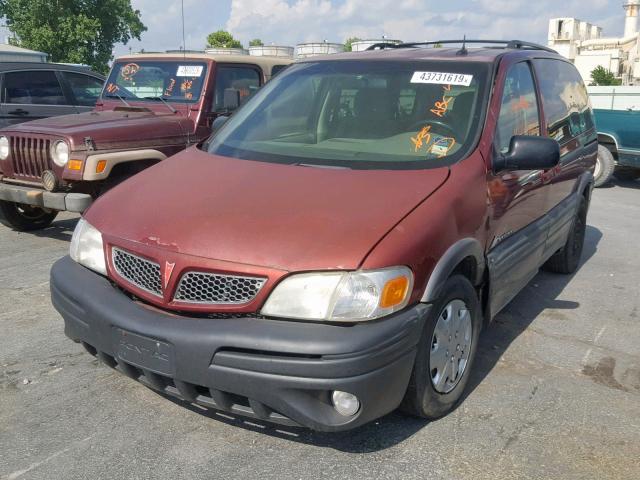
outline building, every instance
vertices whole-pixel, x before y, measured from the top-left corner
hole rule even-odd
[[[591,73],[596,67],[601,66],[610,71],[625,85],[640,85],[640,46],[638,28],[638,17],[640,10],[640,0],[625,1],[623,6],[625,13],[625,22],[624,35],[619,38],[602,37],[602,28],[575,18],[555,18],[550,20],[549,24],[548,45],[573,62],[587,83],[591,82]]]
[[[34,62],[43,63],[47,62],[48,55],[45,53],[31,50],[7,44],[0,44],[0,62]]]

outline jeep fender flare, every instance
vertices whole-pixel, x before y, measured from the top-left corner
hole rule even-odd
[[[464,238],[459,240],[446,250],[444,254],[437,263],[429,278],[424,292],[420,301],[423,303],[432,303],[440,296],[443,285],[464,259],[470,257],[474,259],[476,264],[475,277],[470,279],[474,286],[479,286],[484,278],[485,262],[484,251],[479,241],[474,238]]]
[[[89,155],[86,159],[83,176],[83,180],[88,181],[98,181],[108,178],[114,166],[121,163],[145,160],[155,160],[160,161],[167,158],[166,154],[154,149],[143,149],[139,150],[122,151],[109,153],[97,153]],[[98,173],[96,172],[98,161],[106,161],[106,166],[102,172]]]

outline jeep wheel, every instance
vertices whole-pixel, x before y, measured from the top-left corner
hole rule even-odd
[[[435,419],[444,416],[455,408],[461,397],[469,378],[476,352],[481,323],[480,305],[476,291],[468,279],[460,275],[454,275],[445,283],[441,297],[434,304],[424,326],[408,388],[400,409],[406,413],[424,418]]]
[[[618,180],[627,181],[632,181],[640,178],[640,168],[619,167],[614,170],[614,175]]]
[[[580,204],[571,229],[564,247],[553,255],[543,266],[544,270],[557,273],[568,274],[574,273],[577,269],[581,258],[586,230],[586,221],[588,205],[585,197],[581,196]]]
[[[59,212],[44,209],[39,207],[11,202],[4,201],[0,201],[0,223],[5,225],[18,231],[30,231],[43,229],[50,225],[56,217]]]
[[[600,187],[608,183],[611,179],[614,173],[615,167],[615,161],[611,152],[604,145],[599,145],[597,158],[594,173],[594,187]]]

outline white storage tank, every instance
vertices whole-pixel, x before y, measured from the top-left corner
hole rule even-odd
[[[294,47],[288,46],[284,46],[267,45],[263,46],[249,46],[249,55],[256,56],[266,56],[288,58],[292,58],[294,54]]]
[[[364,51],[371,46],[380,43],[400,44],[403,42],[400,40],[382,38],[384,39],[372,39],[362,40],[356,41],[352,43],[352,51],[355,52]]]
[[[297,45],[295,55],[298,58],[302,58],[339,53],[344,52],[344,45],[339,43],[319,42],[315,42],[313,43],[302,43]]]
[[[248,55],[249,53],[247,49],[241,48],[206,48],[204,53],[215,55]]]

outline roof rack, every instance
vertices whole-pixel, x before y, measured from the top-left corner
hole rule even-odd
[[[432,45],[459,44],[463,45],[467,43],[477,44],[502,45],[507,49],[525,49],[546,51],[553,53],[557,53],[557,51],[539,44],[520,40],[474,40],[464,39],[462,40],[444,40],[424,42],[416,42],[397,44],[383,42],[374,44],[368,47],[367,50],[379,50],[405,48],[414,48]]]

